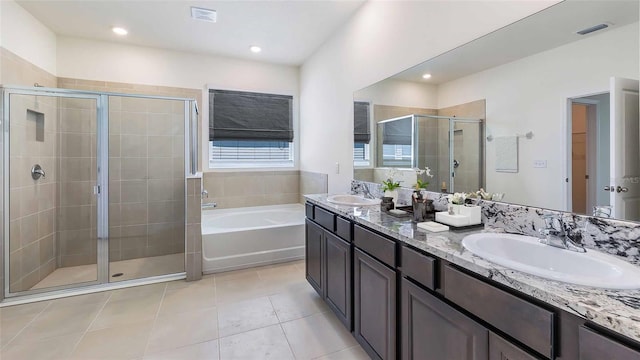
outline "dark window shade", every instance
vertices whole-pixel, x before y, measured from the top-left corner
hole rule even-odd
[[[411,118],[404,119],[383,123],[384,126],[383,131],[383,144],[406,145],[412,145],[412,123]]]
[[[370,106],[368,102],[354,102],[354,143],[369,143],[371,135],[370,134],[370,115],[369,106]]]
[[[218,140],[272,140],[293,142],[293,115],[292,96],[220,90],[209,90],[209,141]]]

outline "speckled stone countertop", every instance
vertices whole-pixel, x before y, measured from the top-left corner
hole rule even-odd
[[[500,232],[500,229],[489,229],[477,231],[454,232],[450,231],[435,233],[417,228],[410,218],[398,218],[379,212],[379,206],[356,207],[335,205],[327,201],[327,194],[305,195],[306,200],[348,218],[355,222],[460,266],[473,272],[493,280],[559,308],[603,326],[640,342],[640,290],[614,290],[600,289],[552,281],[506,268],[483,259],[464,249],[460,241],[469,234],[484,231]]]

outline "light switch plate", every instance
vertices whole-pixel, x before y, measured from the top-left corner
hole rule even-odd
[[[546,168],[547,166],[547,161],[545,160],[534,160],[533,165],[534,168]]]

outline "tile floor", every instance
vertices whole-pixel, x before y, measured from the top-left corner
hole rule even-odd
[[[109,267],[110,275],[122,273],[122,276],[110,278],[111,282],[115,282],[139,278],[183,272],[184,271],[184,261],[185,257],[184,253],[177,253],[168,255],[142,258],[110,262]],[[79,284],[85,282],[95,281],[97,277],[97,265],[86,265],[58,268],[38,283],[31,288],[36,289],[71,284]]]
[[[304,279],[304,261],[288,263],[210,275],[197,282],[176,281],[23,305],[0,308],[0,356],[1,360],[50,359],[248,359],[368,359],[366,354]]]

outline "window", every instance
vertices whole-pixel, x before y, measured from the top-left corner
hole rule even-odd
[[[354,166],[370,166],[370,151],[369,147],[370,139],[370,103],[357,101],[354,104],[354,152],[353,154]]]
[[[258,93],[220,90],[211,89],[209,93],[209,168],[267,167],[290,167],[294,165],[292,96]]]

